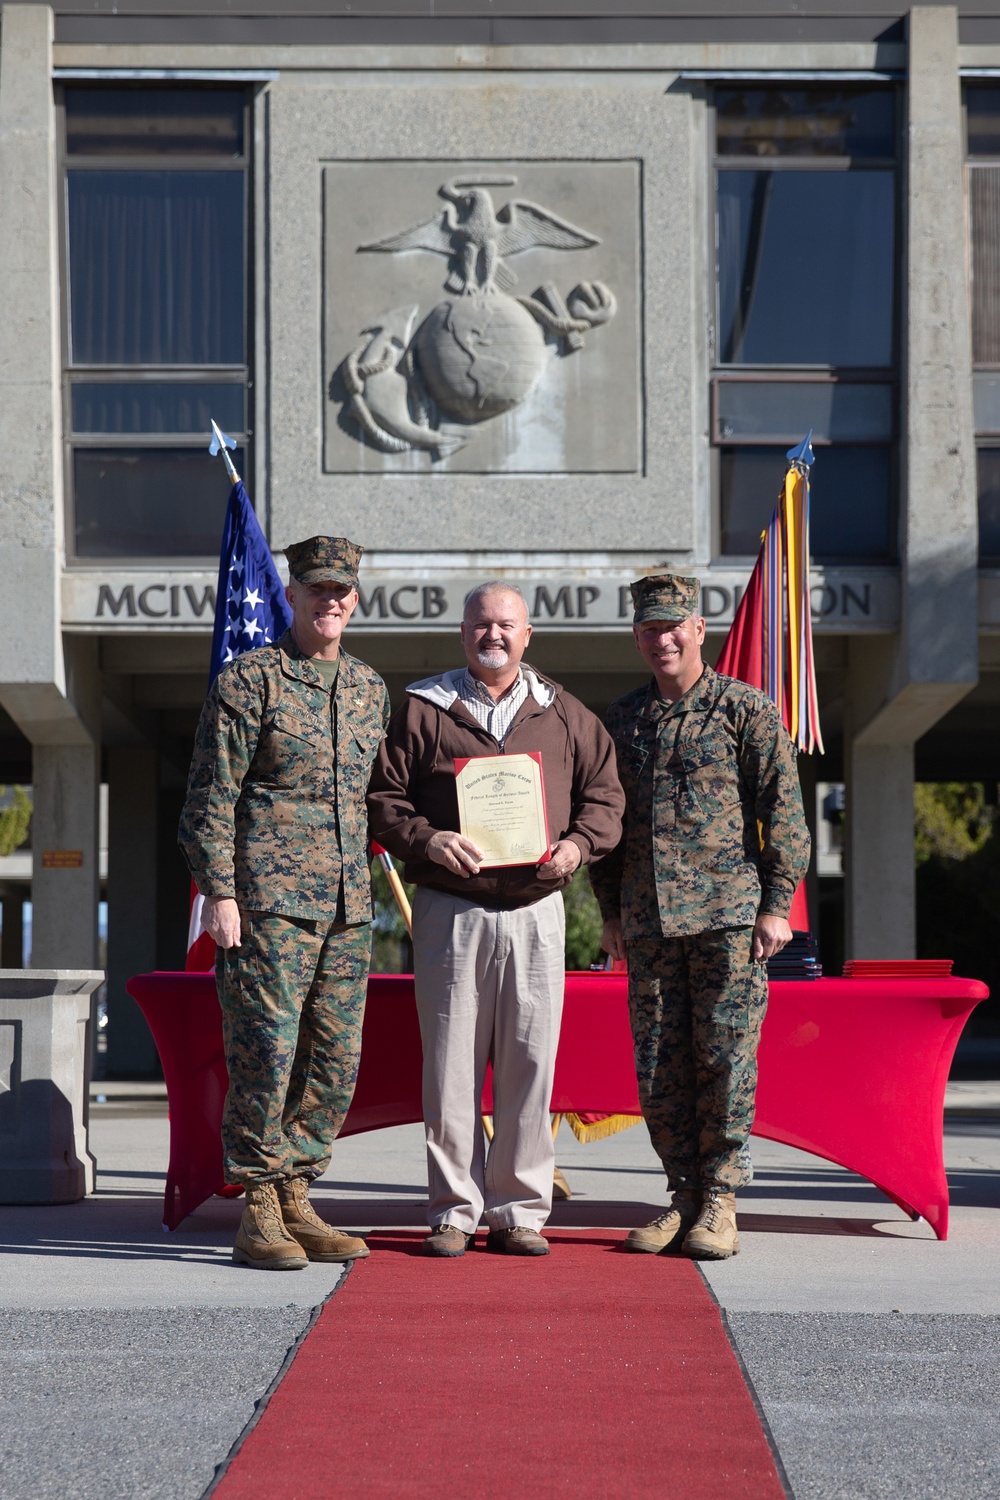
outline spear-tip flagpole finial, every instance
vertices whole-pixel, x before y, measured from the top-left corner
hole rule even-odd
[[[240,477],[227,450],[236,448],[236,441],[222,431],[214,419],[210,419],[213,434],[208,450],[211,455],[215,456],[221,452],[231,481],[234,485],[239,482]]]
[[[815,460],[811,444],[813,430],[811,427],[801,443],[788,450],[785,457],[789,463],[808,470]]]

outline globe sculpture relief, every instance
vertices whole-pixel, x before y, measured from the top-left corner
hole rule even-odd
[[[573,251],[599,244],[598,238],[530,200],[513,198],[496,211],[489,188],[516,185],[514,176],[490,176],[450,179],[437,189],[446,206],[427,222],[359,248],[363,252],[401,253],[421,250],[447,257],[446,297],[418,321],[420,308],[413,306],[391,309],[367,326],[341,366],[349,416],[372,445],[388,453],[425,449],[434,461],[448,456],[474,438],[477,426],[521,405],[544,376],[551,341],[566,355],[582,349],[585,334],[614,317],[616,298],[602,282],[580,282],[564,299],[553,282],[545,282],[530,296],[514,294],[518,279],[506,258],[536,247]]]

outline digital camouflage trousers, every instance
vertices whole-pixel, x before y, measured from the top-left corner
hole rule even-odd
[[[228,1183],[273,1181],[296,1176],[318,1177],[329,1165],[332,1143],[344,1122],[353,1094],[358,1070],[371,944],[371,924],[351,925],[312,921],[261,912],[243,912],[241,947],[218,952],[216,970],[229,1081],[222,1126],[225,1176]]]
[[[671,1187],[733,1191],[753,1180],[748,1141],[753,1121],[757,1073],[757,1051],[767,999],[767,967],[751,962],[752,928],[742,927],[669,938],[632,940],[627,943],[630,1011],[641,1107],[655,1149],[662,1162]]]

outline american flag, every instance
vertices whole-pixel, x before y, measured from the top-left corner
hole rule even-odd
[[[237,478],[232,487],[222,539],[209,679],[210,687],[221,668],[247,651],[276,642],[292,621],[278,572],[241,478]],[[201,926],[203,899],[192,882],[186,970],[204,971],[215,966],[215,945]]]
[[[209,683],[213,682],[220,669],[244,652],[277,640],[291,622],[291,614],[284,596],[284,589],[242,480],[237,480],[232,486],[222,540]]]

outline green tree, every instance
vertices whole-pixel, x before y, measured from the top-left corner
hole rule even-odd
[[[376,859],[372,866],[373,936],[371,969],[375,973],[404,973],[412,971],[412,950],[405,922],[380,861]],[[404,884],[408,899],[412,902],[415,889],[414,885]]]
[[[996,939],[1000,928],[1000,822],[996,807],[988,804],[982,784],[944,783],[915,786],[915,832],[918,957],[953,959],[955,974],[982,980],[990,987],[993,998],[976,1008],[968,1029],[974,1034],[995,1034],[1000,1028],[1000,948]]]
[[[7,856],[23,845],[28,836],[33,808],[33,804],[23,786],[18,785],[13,788],[13,798],[9,805],[0,810],[0,856]],[[0,800],[6,796],[7,787],[0,787]]]
[[[604,958],[599,946],[603,924],[598,905],[584,868],[580,868],[575,873],[570,884],[563,889],[566,923],[566,969],[571,970],[584,970]]]
[[[915,804],[915,854],[918,867],[935,857],[942,860],[961,861],[978,852],[991,836],[996,818],[996,809],[986,803],[983,784],[949,783],[917,783],[914,788]]]

